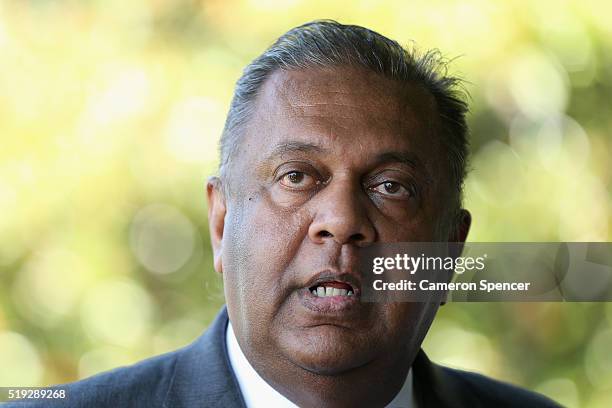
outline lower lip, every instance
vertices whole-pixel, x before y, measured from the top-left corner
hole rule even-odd
[[[314,312],[324,314],[335,314],[347,312],[357,307],[360,303],[356,295],[350,296],[338,296],[320,297],[313,294],[309,289],[305,288],[299,291],[299,293],[302,303],[304,306]]]

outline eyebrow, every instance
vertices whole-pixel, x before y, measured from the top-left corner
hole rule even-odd
[[[388,163],[399,163],[405,165],[418,172],[422,173],[426,182],[429,184],[432,180],[426,167],[416,154],[411,152],[403,151],[398,152],[387,152],[377,155],[375,161],[377,165]]]
[[[376,166],[387,163],[400,163],[422,174],[426,183],[430,184],[432,180],[426,167],[416,154],[408,151],[394,151],[382,153],[376,156],[374,162]],[[325,153],[329,153],[329,149],[324,148],[318,145],[297,141],[292,141],[276,145],[273,149],[266,157],[266,161],[279,157],[285,154],[300,152],[301,153],[315,153],[320,154]]]
[[[328,149],[323,148],[317,145],[301,142],[293,141],[277,145],[272,151],[266,158],[267,160],[284,155],[285,154],[298,152],[305,153],[319,153],[319,154],[328,152]]]

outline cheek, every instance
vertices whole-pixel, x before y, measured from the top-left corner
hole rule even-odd
[[[437,221],[425,215],[414,219],[407,218],[401,221],[384,217],[380,217],[375,220],[380,242],[392,243],[393,242],[427,242],[436,241],[437,231]]]
[[[257,266],[260,270],[260,277],[269,283],[271,281],[280,284],[285,277],[283,273],[287,270],[288,265],[293,261],[299,249],[306,238],[311,220],[309,213],[306,208],[292,206],[288,208],[275,203],[267,193],[262,193],[259,197],[250,202],[246,221],[250,227],[240,232],[241,239],[249,249],[252,266]]]
[[[245,317],[254,313],[270,313],[282,300],[291,281],[290,273],[286,273],[288,266],[293,260],[307,234],[309,223],[308,214],[303,210],[288,211],[276,205],[264,194],[250,194],[242,206],[234,206],[228,210],[223,246],[223,264],[226,299],[229,307],[240,308],[240,316]]]
[[[394,339],[400,342],[397,346],[397,350],[405,347],[410,348],[420,345],[430,327],[434,317],[437,311],[438,305],[430,302],[426,303],[408,302],[401,302],[399,303],[388,303],[383,313],[386,317],[383,322],[386,324],[384,331],[389,334],[390,340]],[[410,339],[410,343],[405,343],[405,339]]]
[[[372,200],[373,205],[369,208],[370,219],[374,224],[381,242],[424,242],[437,241],[440,217],[438,208],[439,204],[432,199],[431,193],[427,194],[424,193],[420,198],[403,201],[395,200],[385,200],[379,197],[374,197]]]

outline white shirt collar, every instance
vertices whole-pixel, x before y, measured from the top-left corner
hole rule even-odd
[[[255,370],[247,360],[240,347],[235,336],[231,323],[229,323],[226,330],[226,342],[230,363],[239,385],[241,393],[248,408],[270,407],[275,408],[297,408],[297,406],[269,385]],[[413,378],[412,369],[410,369],[403,386],[393,400],[387,406],[387,408],[416,408],[413,390]]]

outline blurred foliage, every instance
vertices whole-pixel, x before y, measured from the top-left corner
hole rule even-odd
[[[612,5],[604,1],[402,1],[158,0],[63,0],[7,0],[0,2],[0,366],[0,385],[41,385],[69,381],[179,347],[199,335],[223,303],[222,282],[213,272],[207,231],[204,186],[206,176],[215,172],[217,144],[236,79],[245,65],[288,28],[316,18],[331,18],[372,28],[405,44],[414,41],[422,48],[438,48],[452,59],[451,70],[470,81],[465,85],[472,97],[472,165],[466,185],[466,206],[474,215],[471,241],[610,241],[612,237],[612,118],[610,107],[612,88]],[[612,304],[525,304],[450,304],[443,307],[424,345],[434,361],[481,372],[543,392],[568,406],[612,407]]]

